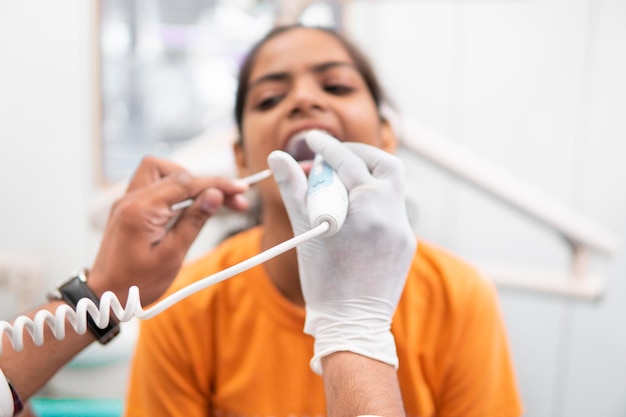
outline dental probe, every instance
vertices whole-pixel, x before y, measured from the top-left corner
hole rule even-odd
[[[270,169],[266,169],[256,173],[238,180],[250,185],[254,184],[263,180],[270,177],[272,173]],[[189,199],[181,201],[172,205],[171,208],[172,211],[176,211],[181,210],[188,207],[192,204],[194,200],[193,198],[189,198]]]

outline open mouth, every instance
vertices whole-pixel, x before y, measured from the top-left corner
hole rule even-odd
[[[307,146],[305,139],[306,135],[310,130],[306,130],[298,133],[289,139],[285,151],[298,161],[304,161],[309,160],[314,158],[314,154],[312,150]]]
[[[306,130],[298,133],[291,137],[287,143],[285,151],[291,155],[298,161],[305,161],[314,159],[315,154],[308,146],[305,140],[306,135],[313,130]]]

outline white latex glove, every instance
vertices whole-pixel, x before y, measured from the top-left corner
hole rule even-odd
[[[321,358],[337,351],[351,351],[398,367],[398,362],[394,338],[390,331],[391,323],[417,244],[406,213],[404,186],[404,166],[398,158],[373,146],[357,143],[342,143],[325,134],[309,134],[306,140],[311,150],[322,155],[328,164],[335,169],[349,192],[349,206],[346,220],[342,228],[334,236],[313,238],[297,247],[300,278],[306,306],[305,332],[315,337],[314,354],[310,366],[316,373],[321,374]],[[280,190],[295,236],[310,230],[307,209],[307,178],[298,163],[287,152],[275,151],[267,158]]]

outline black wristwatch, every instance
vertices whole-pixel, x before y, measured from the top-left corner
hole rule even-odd
[[[83,298],[87,298],[94,302],[98,308],[100,300],[87,285],[87,276],[88,270],[82,269],[48,293],[47,300],[62,300],[75,309],[79,301]],[[101,344],[106,344],[119,334],[120,330],[119,322],[111,315],[109,323],[105,328],[100,328],[92,318],[90,314],[87,314],[87,324],[90,331]]]

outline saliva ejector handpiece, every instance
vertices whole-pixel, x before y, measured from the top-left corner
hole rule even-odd
[[[329,228],[322,236],[328,237],[334,235],[342,226],[347,216],[348,204],[348,194],[345,185],[342,183],[337,174],[324,160],[320,154],[316,154],[308,179],[307,204],[310,226],[314,228],[326,221],[329,225]]]

